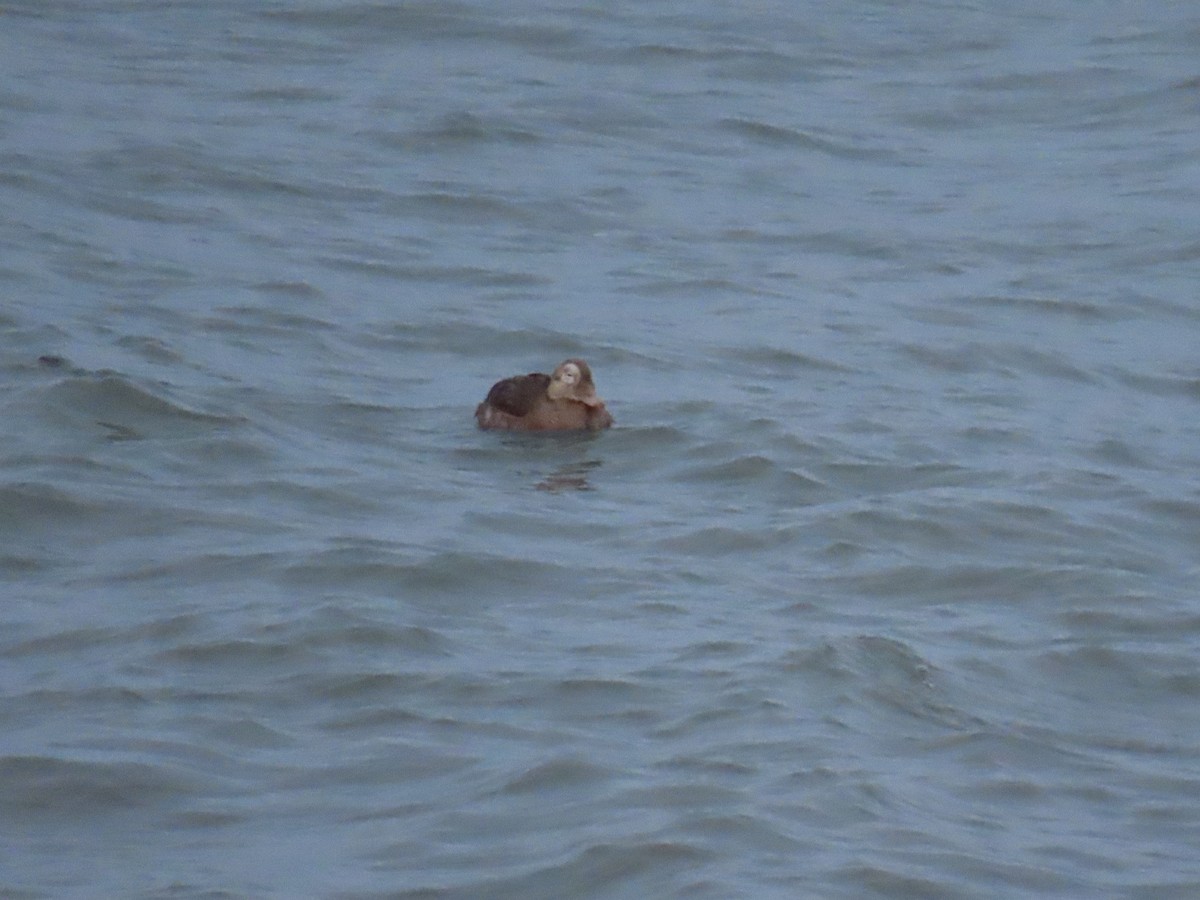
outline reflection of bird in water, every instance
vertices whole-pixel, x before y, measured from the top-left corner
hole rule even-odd
[[[534,373],[504,379],[493,385],[484,402],[477,407],[475,416],[480,428],[534,431],[557,430],[600,430],[612,426],[613,418],[596,392],[590,368],[582,359],[568,359],[555,368],[552,374]]]
[[[569,491],[587,491],[594,490],[587,477],[588,471],[601,465],[600,460],[592,460],[561,466],[537,484],[536,489],[542,491],[554,492]]]

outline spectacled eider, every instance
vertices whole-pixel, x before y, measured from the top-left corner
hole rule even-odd
[[[596,392],[590,368],[582,359],[567,359],[557,366],[551,375],[532,373],[504,379],[493,385],[484,402],[476,408],[475,417],[480,428],[533,431],[586,429],[599,430],[612,426],[613,418]]]

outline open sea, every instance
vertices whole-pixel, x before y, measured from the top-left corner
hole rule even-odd
[[[1050,897],[1191,900],[1200,896],[1200,6],[1079,0],[607,3],[584,0],[6,0],[0,13],[0,898],[299,898],[433,900]],[[617,425],[603,434],[520,435],[477,431],[471,413],[496,379],[586,358]]]

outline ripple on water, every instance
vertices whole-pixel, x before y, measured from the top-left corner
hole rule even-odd
[[[613,778],[614,772],[604,767],[575,757],[560,757],[537,765],[515,775],[503,785],[500,792],[508,794],[532,794],[544,796],[554,793],[596,789]]]
[[[177,801],[210,787],[188,769],[131,762],[104,762],[41,755],[31,756],[0,756],[0,809],[20,819],[28,818],[101,819],[115,811],[157,806],[166,801]]]
[[[504,598],[572,594],[578,589],[580,568],[574,565],[476,553],[436,552],[415,560],[407,560],[394,555],[335,549],[316,552],[304,561],[286,566],[280,576],[283,583],[337,592],[348,591],[393,597],[417,605],[434,601],[450,604],[441,608],[477,608]],[[605,570],[597,569],[597,575],[605,575]]]
[[[17,407],[21,412],[37,415],[46,425],[62,430],[99,435],[110,441],[138,440],[148,438],[199,436],[209,434],[215,426],[237,425],[245,422],[240,417],[199,411],[164,395],[165,388],[151,389],[119,374],[102,373],[74,375],[22,396]]]

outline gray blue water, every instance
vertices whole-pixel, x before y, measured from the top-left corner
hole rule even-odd
[[[660,3],[14,0],[0,17],[0,897],[29,898],[752,898],[1199,897],[1200,873],[1200,12],[1187,3]],[[551,367],[568,355],[586,358],[618,424],[599,436],[479,433],[471,413],[496,378]]]

